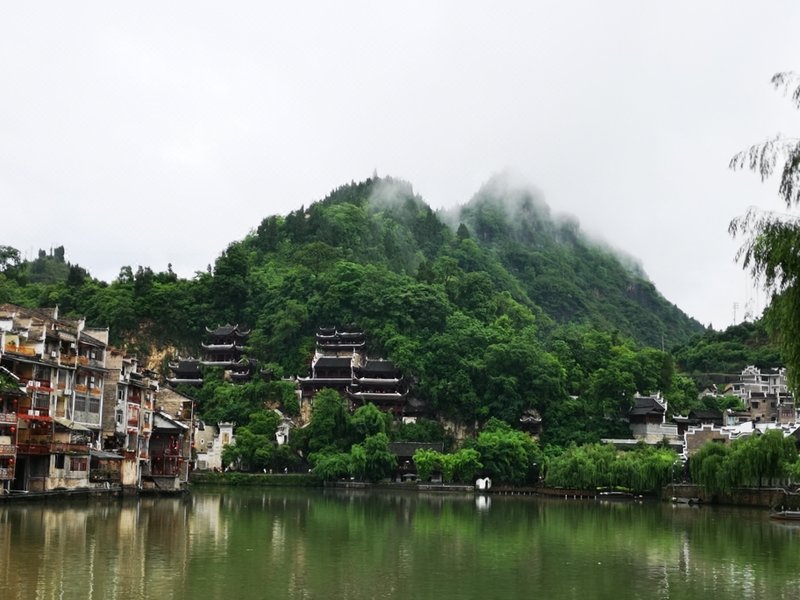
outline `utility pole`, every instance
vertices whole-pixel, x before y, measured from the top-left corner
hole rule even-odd
[[[734,302],[733,305],[733,323],[735,326],[736,322],[736,314],[738,307],[739,309],[739,304],[738,302]]]

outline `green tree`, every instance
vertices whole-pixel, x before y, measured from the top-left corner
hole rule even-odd
[[[498,482],[514,484],[535,483],[538,478],[539,468],[542,462],[542,454],[535,440],[523,432],[512,429],[508,424],[493,418],[487,422],[484,430],[475,439],[467,441],[466,447],[477,451],[485,473]]]
[[[737,256],[752,274],[763,281],[768,291],[772,292],[772,301],[766,313],[766,324],[779,341],[795,393],[800,390],[800,295],[800,223],[796,215],[786,216],[751,209],[747,214],[732,221],[729,230],[734,235],[745,235],[745,240]],[[763,181],[769,178],[778,170],[780,174],[778,193],[789,210],[800,204],[800,139],[777,136],[764,142],[753,145],[734,156],[729,163],[732,170],[747,169],[758,173]],[[775,74],[771,81],[773,87],[789,95],[793,105],[800,110],[800,75],[791,71]]]

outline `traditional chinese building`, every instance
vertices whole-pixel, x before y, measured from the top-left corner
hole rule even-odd
[[[402,374],[391,361],[367,359],[363,365],[353,367],[353,378],[351,384],[346,388],[347,394],[356,405],[363,405],[371,402],[384,411],[398,415],[402,414],[406,402],[407,390]]]
[[[175,386],[182,384],[197,386],[202,385],[203,381],[202,373],[200,369],[200,360],[191,358],[180,358],[168,365],[172,372],[172,377],[166,379],[171,386]]]
[[[22,392],[15,400],[16,419],[15,430],[16,455],[11,490],[34,491],[88,486],[90,448],[100,443],[103,387],[108,330],[87,328],[84,320],[59,319],[58,309],[29,309],[9,304],[0,305],[0,366],[19,380]],[[4,401],[5,410],[9,409],[8,402]]]
[[[104,434],[103,447],[105,461],[111,461],[116,454],[121,462],[119,469],[119,482],[124,489],[138,488],[141,484],[141,474],[149,458],[149,443],[153,427],[155,404],[155,395],[159,390],[157,374],[141,366],[137,358],[117,349],[110,349],[108,353],[108,371],[105,387]]]
[[[16,435],[17,427],[17,407],[19,399],[26,394],[20,389],[20,379],[5,368],[0,367],[0,493],[9,491],[14,478],[17,447]]]
[[[202,344],[203,353],[202,364],[208,366],[222,367],[227,369],[231,368],[241,360],[245,350],[245,344],[250,334],[250,330],[240,329],[238,325],[227,324],[213,329],[205,328],[211,342]]]
[[[363,331],[353,326],[342,329],[330,328],[320,328],[316,335],[316,350],[311,362],[309,377],[298,377],[302,400],[311,400],[317,392],[324,388],[335,389],[350,400],[351,409],[371,402],[382,410],[411,421],[426,413],[427,408],[424,404],[408,402],[408,388],[401,372],[390,360],[368,358],[366,352],[366,338]]]

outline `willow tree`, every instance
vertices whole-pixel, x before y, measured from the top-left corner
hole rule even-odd
[[[800,296],[800,218],[796,215],[779,215],[751,209],[747,214],[732,221],[728,230],[734,235],[743,235],[746,239],[737,256],[756,278],[763,281],[767,289],[772,295],[772,302],[766,314],[766,322],[770,331],[779,341],[788,370],[794,392],[800,391]],[[755,144],[735,155],[728,165],[735,170],[746,169],[758,173],[763,181],[780,172],[779,195],[790,211],[800,205],[800,138],[787,138],[779,135],[763,142]],[[795,108],[800,109],[800,75],[791,71],[775,74],[771,81],[774,88],[787,94]]]

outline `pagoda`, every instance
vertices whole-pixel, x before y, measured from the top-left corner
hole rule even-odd
[[[408,389],[402,373],[391,361],[367,358],[365,350],[366,340],[364,331],[352,325],[344,328],[320,327],[316,334],[316,350],[311,364],[309,377],[297,377],[301,392],[301,398],[310,399],[320,390],[326,388],[334,389],[349,399],[351,409],[371,402],[381,410],[399,416],[406,414]]]
[[[362,358],[361,354],[365,345],[365,336],[363,331],[353,326],[341,329],[326,327],[319,328],[316,334],[316,350],[311,364],[310,377],[298,377],[302,397],[309,398],[323,388],[335,389],[344,394],[347,388],[351,386],[353,381],[353,367],[362,363]]]
[[[362,405],[370,402],[376,405],[381,410],[395,414],[402,413],[408,392],[402,374],[391,361],[366,359],[364,365],[353,367],[353,378],[351,384],[346,388],[347,396],[357,404]]]
[[[351,354],[363,351],[366,342],[364,331],[352,326],[340,330],[333,328],[320,328],[316,335],[317,352],[330,356],[339,356]]]
[[[202,364],[206,366],[216,366],[228,368],[232,367],[241,360],[244,353],[244,346],[250,334],[250,330],[240,329],[238,325],[227,324],[212,330],[206,327],[206,331],[211,340],[208,344],[202,343],[203,353]]]

